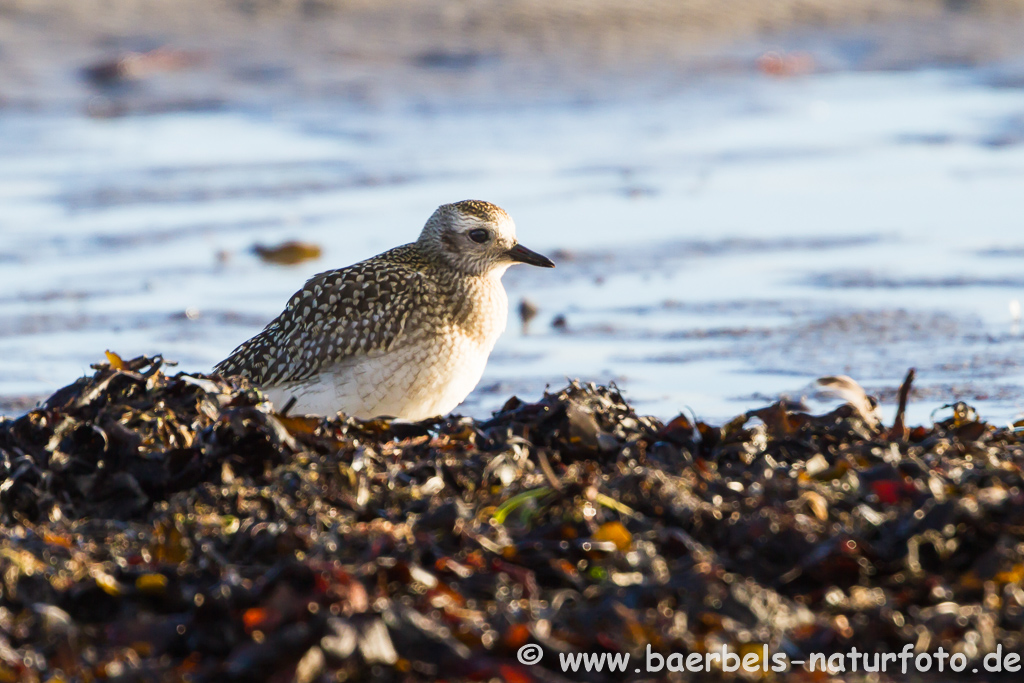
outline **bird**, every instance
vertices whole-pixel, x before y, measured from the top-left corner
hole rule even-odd
[[[290,298],[283,311],[259,333],[240,345],[213,369],[222,376],[242,375],[260,387],[275,407],[310,415],[344,415],[364,420],[379,417],[418,421],[449,413],[461,403],[478,384],[491,351],[507,324],[508,300],[501,278],[509,266],[520,263],[553,269],[554,261],[517,243],[515,222],[503,209],[487,201],[467,200],[439,206],[426,222],[417,240],[350,266],[316,274]]]

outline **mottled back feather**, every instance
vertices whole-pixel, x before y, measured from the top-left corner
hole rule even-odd
[[[231,355],[215,367],[215,371],[227,375],[244,375],[262,386],[302,381],[314,376],[324,367],[355,357],[384,353],[401,345],[410,336],[405,333],[410,320],[434,312],[439,295],[439,281],[430,270],[428,263],[411,243],[351,266],[321,273],[309,279],[303,288],[292,296],[283,312],[254,337],[236,348]]]

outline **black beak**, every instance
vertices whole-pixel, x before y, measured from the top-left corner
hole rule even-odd
[[[518,244],[508,251],[508,256],[514,261],[536,266],[550,268],[554,268],[555,264],[548,258]]]

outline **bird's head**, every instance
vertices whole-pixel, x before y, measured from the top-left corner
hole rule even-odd
[[[426,223],[418,241],[421,248],[439,257],[460,272],[471,275],[502,274],[508,266],[519,262],[542,267],[554,267],[554,263],[549,259],[518,244],[513,220],[503,209],[491,203],[475,200],[467,200],[440,206]]]

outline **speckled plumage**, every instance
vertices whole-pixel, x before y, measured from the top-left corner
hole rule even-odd
[[[418,240],[348,267],[325,272],[310,279],[289,301],[284,311],[256,336],[239,346],[214,371],[247,376],[263,388],[279,408],[295,397],[294,412],[332,414],[339,411],[360,418],[387,415],[415,420],[446,413],[459,404],[478,383],[489,355],[507,320],[507,298],[500,279],[506,267],[517,261],[550,266],[550,261],[516,245],[514,224],[504,211],[492,204],[474,200],[441,206],[427,222]],[[476,244],[468,235],[485,230],[492,236],[488,244]]]

